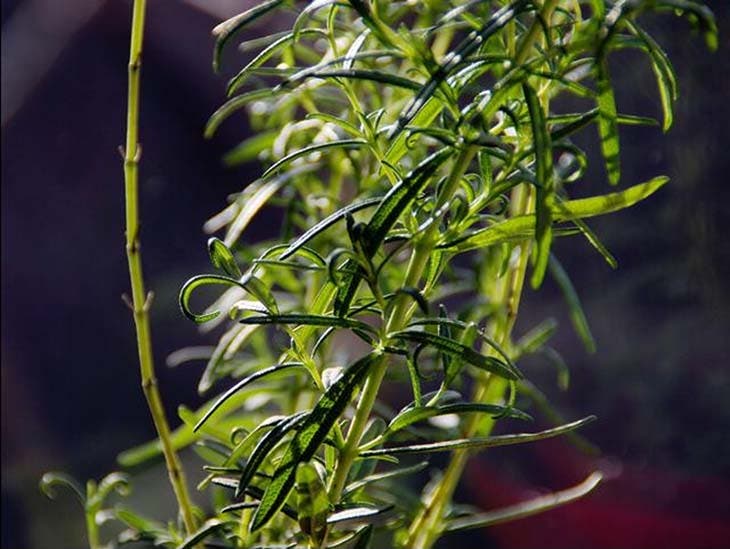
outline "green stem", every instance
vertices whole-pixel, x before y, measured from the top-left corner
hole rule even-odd
[[[330,502],[338,503],[345,486],[350,469],[357,455],[360,442],[387,369],[387,357],[383,356],[374,366],[366,381],[352,422],[347,434],[344,447],[340,455],[329,489]],[[406,271],[404,287],[416,287],[424,271],[434,247],[439,224],[432,223],[415,246]],[[460,152],[452,171],[437,201],[436,210],[446,203],[453,194],[477,151],[477,147],[469,146]],[[385,336],[406,326],[412,314],[413,306],[408,296],[399,295],[385,324]]]
[[[561,0],[545,0],[539,15],[534,20],[527,32],[520,41],[514,63],[517,65],[523,65],[532,50],[533,46],[538,39],[542,30],[542,26],[541,21],[549,22],[555,9],[559,4]]]
[[[85,515],[86,523],[87,536],[89,545],[89,549],[100,549],[101,546],[99,538],[99,533],[98,526],[96,522],[96,512],[87,510]]]
[[[169,427],[155,377],[148,314],[151,297],[145,291],[140,250],[138,200],[138,168],[141,151],[138,141],[139,93],[145,10],[145,0],[134,0],[128,71],[128,97],[126,143],[124,151],[125,203],[126,217],[126,249],[132,293],[131,308],[134,316],[142,387],[161,445],[170,479],[186,529],[189,534],[195,531],[195,522],[185,477],[180,461],[172,445]]]
[[[430,549],[439,538],[443,530],[443,519],[446,508],[451,502],[454,492],[462,476],[469,455],[468,451],[461,450],[454,452],[443,476],[431,494],[424,508],[411,525],[406,544],[410,549]],[[495,338],[504,349],[508,347],[516,318],[522,293],[530,249],[529,240],[521,245],[519,258],[516,264],[509,268],[505,278],[506,282],[501,302],[504,314],[497,322]],[[541,11],[519,43],[515,57],[515,65],[523,65],[540,36],[541,28],[540,20],[549,21],[560,0],[546,0],[543,5]],[[485,379],[477,382],[474,389],[473,401],[490,403],[503,401],[508,382],[490,375]],[[520,185],[513,193],[511,216],[529,213],[534,206],[534,192],[524,185]],[[466,424],[463,430],[463,437],[468,438],[474,435],[479,428],[481,435],[488,436],[494,425],[493,419],[481,424],[474,415]]]
[[[469,454],[465,449],[453,452],[451,460],[437,486],[431,494],[423,510],[411,525],[406,546],[412,549],[430,549],[441,535],[442,531],[444,513],[462,476]],[[501,302],[505,313],[498,323],[495,339],[503,348],[507,348],[517,314],[529,256],[529,241],[521,245],[519,260],[505,275],[506,282]],[[475,384],[472,401],[477,402],[495,403],[503,400],[507,385],[506,380],[491,375]],[[494,420],[480,420],[475,414],[467,422],[462,431],[462,438],[473,437],[480,426],[483,435],[487,437],[494,424]],[[519,205],[514,214],[527,213],[532,206],[532,193],[523,185],[515,189],[512,202]]]

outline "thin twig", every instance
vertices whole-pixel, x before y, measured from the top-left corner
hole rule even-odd
[[[170,430],[155,377],[148,314],[152,294],[145,291],[140,250],[138,200],[138,169],[141,153],[141,147],[138,142],[139,96],[145,9],[145,0],[135,0],[133,6],[128,78],[127,131],[123,158],[125,185],[126,234],[126,249],[132,293],[131,306],[135,324],[142,386],[161,445],[171,483],[187,533],[193,533],[196,527],[184,472],[179,459],[172,444]]]

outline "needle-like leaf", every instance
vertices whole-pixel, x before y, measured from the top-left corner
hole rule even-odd
[[[381,358],[380,353],[372,352],[356,362],[345,371],[340,379],[331,386],[322,396],[290,443],[262,497],[261,502],[252,520],[250,530],[255,531],[264,526],[285,502],[294,485],[297,466],[301,463],[311,460],[314,454],[346,407],[352,397],[353,392],[362,381],[372,365]]]
[[[223,49],[230,40],[248,25],[279,7],[286,0],[269,0],[259,4],[248,10],[225,21],[216,26],[213,30],[213,34],[216,39],[214,50],[213,65],[214,71],[218,72]]]
[[[390,338],[415,342],[419,344],[432,346],[442,352],[447,353],[479,368],[488,371],[506,379],[519,379],[523,377],[517,369],[507,363],[494,357],[482,355],[471,348],[457,341],[424,331],[414,330],[404,330],[389,334]]]
[[[478,450],[494,447],[526,443],[550,438],[564,434],[576,429],[596,419],[596,416],[587,416],[586,418],[554,428],[534,433],[524,433],[486,437],[476,437],[468,439],[457,439],[439,442],[406,445],[360,452],[360,457],[391,456],[409,454],[417,454],[443,452],[448,452],[459,449]]]
[[[475,528],[483,528],[506,522],[528,517],[572,502],[591,492],[604,479],[601,472],[593,472],[581,483],[568,489],[538,497],[515,505],[484,513],[453,519],[446,524],[446,531],[451,532]]]

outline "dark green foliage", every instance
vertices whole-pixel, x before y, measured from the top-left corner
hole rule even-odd
[[[180,410],[184,425],[172,435],[177,447],[202,443],[209,476],[202,482],[233,489],[216,501],[213,515],[187,539],[174,527],[174,535],[123,510],[117,514],[139,537],[188,548],[212,538],[221,547],[297,546],[301,547],[372,546],[374,531],[390,531],[392,545],[430,548],[442,533],[493,524],[554,507],[588,493],[601,479],[597,474],[572,489],[501,511],[448,518],[448,502],[415,493],[395,500],[384,489],[390,482],[424,471],[429,462],[391,466],[403,455],[472,451],[565,435],[589,448],[574,431],[595,418],[564,423],[516,363],[525,354],[536,354],[557,365],[560,386],[567,386],[567,370],[556,351],[546,346],[557,327],[551,320],[519,339],[512,333],[526,276],[537,290],[549,272],[563,291],[572,323],[590,352],[596,347],[573,285],[552,251],[555,239],[583,235],[612,267],[617,262],[584,220],[630,207],[664,186],[665,176],[589,198],[571,199],[572,186],[579,186],[592,151],[582,151],[571,139],[581,131],[597,131],[609,185],[620,184],[620,126],[658,124],[653,119],[620,112],[610,68],[612,52],[627,47],[643,52],[656,76],[665,132],[672,125],[678,83],[668,57],[640,23],[653,12],[676,11],[700,27],[710,48],[718,43],[712,14],[701,4],[683,0],[557,2],[448,2],[316,1],[307,4],[269,0],[217,26],[214,65],[218,70],[224,47],[245,32],[261,36],[243,44],[257,53],[228,83],[230,98],[210,119],[205,135],[211,136],[236,111],[247,108],[254,136],[242,142],[225,160],[232,164],[259,159],[264,171],[205,226],[213,232],[225,229],[225,237],[209,239],[210,263],[223,273],[192,277],[180,291],[180,309],[192,321],[226,329],[210,354],[198,388],[202,392],[231,377],[238,380],[198,411]],[[284,206],[285,237],[252,244],[241,237],[251,220],[267,206]],[[532,420],[512,404],[519,393],[554,427],[537,432],[491,435],[492,426],[505,418]],[[226,286],[225,292],[201,314],[191,312],[192,292],[205,285]],[[378,397],[384,381],[413,396],[413,402],[396,413]],[[292,30],[269,35],[259,19],[292,12]],[[582,112],[555,113],[553,100],[559,97],[587,107]],[[125,456],[127,465],[156,454],[154,445]]]

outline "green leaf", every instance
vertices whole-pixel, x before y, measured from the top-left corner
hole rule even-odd
[[[444,373],[444,386],[450,386],[451,382],[461,370],[460,365],[460,361],[454,359],[447,353],[441,353],[442,368]],[[444,305],[440,303],[439,310],[439,322],[437,326],[439,336],[447,338],[452,338],[452,326],[444,321],[448,320],[448,313]],[[464,329],[460,339],[461,342],[471,346],[473,343],[473,338],[471,332],[476,330],[475,324],[472,329],[468,327]],[[414,405],[421,406],[421,402],[417,398]],[[413,326],[413,322],[407,326],[409,327]],[[454,361],[458,364],[453,365]]]
[[[587,224],[580,219],[573,219],[572,221],[588,241],[599,253],[601,255],[611,268],[615,269],[618,267],[618,263],[616,259]]]
[[[353,493],[370,484],[377,483],[382,483],[382,481],[389,479],[397,478],[420,472],[427,468],[430,463],[427,461],[423,461],[414,465],[405,467],[398,468],[383,472],[369,475],[350,484],[346,488],[343,494],[344,498]]]
[[[238,280],[228,276],[216,275],[198,275],[188,280],[183,286],[179,295],[179,301],[180,309],[187,318],[198,324],[204,323],[214,319],[219,316],[220,311],[214,311],[200,315],[193,313],[190,307],[190,299],[194,291],[202,286],[213,285],[237,286],[246,291],[246,287]]]
[[[297,38],[294,32],[288,32],[278,38],[266,47],[239,71],[228,83],[227,92],[229,96],[242,87],[254,69],[260,66],[271,58],[277,51],[282,49]],[[326,38],[328,33],[320,29],[311,28],[302,30],[300,35],[317,35]]]
[[[289,171],[267,181],[260,179],[252,183],[243,191],[238,199],[242,204],[238,213],[235,218],[229,225],[225,237],[225,243],[229,246],[233,246],[254,217],[273,196],[277,192],[294,178],[300,175],[314,170],[316,166],[307,165]]]
[[[569,308],[570,318],[575,330],[589,353],[594,353],[596,349],[595,341],[591,332],[579,298],[569,277],[556,257],[551,254],[549,267],[553,277],[558,284],[562,291]]]
[[[532,131],[535,158],[536,200],[535,211],[536,223],[535,227],[536,259],[531,279],[531,286],[535,289],[541,285],[547,267],[550,248],[552,240],[552,208],[555,201],[553,174],[552,146],[544,112],[536,92],[528,83],[523,83],[522,88],[527,103]]]
[[[644,45],[649,55],[651,62],[651,66],[656,78],[663,114],[663,124],[662,128],[665,133],[672,126],[674,115],[674,103],[678,97],[678,89],[676,77],[673,67],[668,57],[655,40],[633,21],[627,21],[626,24],[629,29]]]
[[[361,80],[374,82],[380,85],[386,85],[404,89],[415,90],[421,89],[421,84],[416,81],[396,75],[374,70],[364,69],[340,69],[320,70],[316,66],[293,75],[281,84],[282,87],[293,85],[310,78],[325,79],[338,79]],[[388,52],[364,52],[355,57],[360,58],[375,55],[393,55]],[[343,57],[342,59],[333,61],[327,64],[345,61]]]
[[[238,486],[238,480],[226,477],[217,477],[212,480],[213,484],[229,489],[235,490]],[[245,489],[245,495],[260,501],[265,491],[255,486],[250,486]],[[281,508],[282,513],[283,513],[290,518],[296,521],[298,516],[296,511],[290,506],[285,504]],[[227,507],[231,508],[232,506]]]
[[[690,0],[662,0],[656,3],[658,7],[667,7],[682,13],[686,12],[693,16],[696,24],[698,24],[704,34],[706,45],[710,51],[716,51],[718,47],[718,30],[713,13],[707,6]]]
[[[357,506],[359,507],[348,508],[334,513],[328,517],[327,522],[329,524],[347,523],[350,524],[371,524],[375,517],[382,515],[393,509],[393,505],[383,508],[379,508],[367,506]]]
[[[273,415],[268,417],[248,433],[243,439],[238,442],[230,452],[228,456],[222,464],[223,467],[233,467],[237,464],[262,435],[266,431],[274,428],[292,416]],[[198,489],[204,488],[212,479],[214,475],[210,475],[199,484]]]
[[[227,425],[230,421],[224,420],[214,424],[209,424],[205,426],[200,430],[200,434],[215,440],[226,445],[230,440],[230,432]],[[177,415],[183,422],[187,426],[191,427],[195,431],[194,427],[198,420],[198,416],[194,411],[183,405],[178,406]]]
[[[50,499],[55,499],[56,495],[55,489],[60,486],[69,489],[77,498],[80,501],[82,508],[86,508],[86,496],[83,489],[76,480],[69,475],[61,472],[47,472],[42,477],[39,483],[40,490]]]
[[[382,200],[365,228],[364,241],[364,248],[368,256],[372,258],[390,230],[405,209],[433,176],[437,169],[453,152],[451,148],[443,148],[431,155],[420,164],[399,183],[390,190]]]
[[[297,40],[302,32],[302,28],[305,23],[313,13],[329,5],[335,4],[340,0],[312,0],[297,16],[292,26],[292,33]]]
[[[163,537],[169,534],[165,526],[161,523],[143,517],[137,514],[133,511],[129,509],[121,507],[115,507],[114,512],[119,520],[131,528],[138,534],[143,536],[148,535],[153,536],[155,540]]]
[[[219,530],[226,524],[226,521],[215,518],[211,518],[206,521],[198,530],[186,538],[181,544],[176,547],[176,549],[191,549],[199,543]]]
[[[297,159],[310,154],[325,150],[337,148],[338,149],[357,149],[369,144],[365,139],[347,139],[312,145],[291,153],[280,159],[270,166],[262,175],[262,179],[267,179],[273,173],[283,166]]]
[[[408,135],[404,132],[400,132],[396,138],[390,140],[390,144],[387,150],[383,164],[394,166],[398,163],[408,150]],[[443,107],[442,103],[434,98],[430,98],[424,105],[416,116],[412,121],[414,126],[423,127],[427,127],[431,126]]]
[[[654,193],[669,180],[665,177],[657,177],[649,181],[631,187],[623,191],[598,196],[555,203],[553,213],[553,218],[555,222],[571,221],[575,219],[583,219],[603,215],[624,209],[637,203]],[[534,215],[521,215],[502,221],[438,246],[439,248],[465,251],[523,239],[530,236],[534,228]]]
[[[280,6],[285,0],[269,0],[260,3],[252,8],[225,21],[216,26],[212,32],[216,39],[214,48],[213,69],[217,73],[219,69],[222,52],[226,44],[246,26]]]
[[[272,450],[281,442],[283,437],[291,430],[301,426],[308,414],[307,410],[292,415],[283,419],[261,438],[249,457],[239,480],[234,497],[238,498],[243,494],[263,462]]]
[[[582,129],[597,119],[599,110],[596,108],[583,113],[556,115],[550,116],[548,120],[551,124],[564,124],[563,126],[551,130],[550,135],[550,139],[554,142],[565,138]]]
[[[292,489],[295,479],[296,470],[299,463],[310,461],[312,457],[348,404],[357,386],[362,382],[372,365],[381,359],[381,353],[372,352],[356,362],[343,373],[342,377],[325,392],[290,443],[271,481],[267,487],[251,523],[250,530],[255,531],[264,526],[283,505]]]
[[[240,280],[245,289],[261,303],[265,306],[268,312],[274,314],[278,314],[278,306],[274,297],[270,289],[263,281],[252,274],[253,270],[250,272],[243,276]]]
[[[376,330],[366,323],[352,319],[327,315],[298,314],[293,313],[289,314],[253,316],[243,318],[238,321],[243,324],[270,325],[282,325],[335,327],[349,329],[355,332],[376,334]]]
[[[248,273],[239,280],[228,276],[208,274],[194,276],[184,284],[179,295],[179,301],[180,309],[186,317],[198,324],[204,323],[214,319],[220,315],[220,311],[214,311],[198,315],[192,312],[190,305],[190,299],[194,290],[207,285],[215,285],[236,286],[246,291],[255,297],[270,311],[274,313],[279,312],[275,299],[266,285],[252,274]]]
[[[580,130],[597,119],[599,112],[598,108],[594,108],[584,113],[572,113],[555,115],[551,115],[547,120],[551,125],[556,124],[565,124],[562,126],[550,131],[550,138],[553,143],[565,138]],[[654,118],[618,113],[616,122],[620,125],[624,125],[635,126],[639,125],[652,126],[657,126],[658,122]]]
[[[556,204],[554,214],[556,221],[562,221],[576,219],[584,219],[618,211],[630,207],[651,195],[667,183],[669,179],[661,175],[644,183],[638,184],[621,191],[604,195],[568,201]]]
[[[227,166],[231,167],[246,163],[257,159],[260,153],[270,148],[273,144],[279,132],[276,130],[261,132],[245,140],[224,155],[223,159],[223,163]]]
[[[374,206],[382,201],[382,197],[376,197],[353,203],[338,210],[316,224],[306,231],[290,245],[286,249],[279,258],[283,260],[289,257],[312,239],[337,222],[358,211]]]
[[[620,179],[620,148],[617,117],[617,110],[613,88],[610,80],[607,63],[605,59],[597,66],[597,85],[598,125],[602,152],[610,184],[617,185]]]
[[[277,93],[276,90],[262,88],[233,97],[225,103],[212,114],[205,128],[204,135],[207,138],[211,138],[223,122],[236,111],[255,101],[270,99]]]
[[[402,213],[422,189],[440,166],[452,152],[450,148],[443,148],[431,155],[420,164],[386,194],[363,231],[362,241],[363,249],[367,259],[372,259],[388,233]],[[335,313],[339,316],[345,316],[354,296],[362,274],[358,271],[346,273],[342,284],[339,288],[335,303]],[[344,272],[353,271],[354,266],[352,260],[348,260],[342,268]]]
[[[552,318],[548,318],[519,338],[515,345],[518,352],[518,357],[527,354],[531,354],[539,351],[555,333],[559,324]]]
[[[234,385],[219,397],[203,416],[195,425],[193,430],[196,431],[230,398],[236,393],[251,383],[268,376],[273,375],[292,368],[304,367],[304,364],[300,362],[289,362],[287,363],[277,364],[254,373],[248,376]]]
[[[211,355],[215,348],[211,346],[192,346],[188,347],[185,347],[172,352],[166,357],[165,362],[166,366],[170,368],[175,368],[185,363],[200,360],[209,360]]]
[[[445,317],[429,318],[415,320],[409,323],[408,327],[436,325],[440,328],[446,326],[458,329],[464,331],[469,331],[473,330],[481,339],[497,352],[508,365],[512,369],[516,371],[517,367],[502,347],[482,330],[478,329],[475,324],[461,321]],[[440,329],[439,334],[443,336]]]
[[[221,269],[230,277],[238,279],[242,278],[242,273],[236,262],[234,257],[227,245],[217,238],[213,237],[208,240],[208,249],[211,262],[214,267]]]
[[[526,380],[517,381],[519,393],[529,398],[537,409],[537,411],[545,417],[550,425],[559,426],[566,422],[563,415],[553,407],[546,395],[533,384]],[[600,455],[600,450],[587,439],[574,430],[565,434],[567,441],[586,455],[595,456]]]
[[[399,431],[414,423],[442,415],[454,414],[459,415],[469,413],[481,413],[492,414],[493,417],[508,417],[526,420],[532,419],[529,415],[517,409],[496,405],[476,403],[456,403],[436,406],[408,407],[402,410],[398,414],[388,425],[386,431],[386,435]]]
[[[363,137],[363,132],[353,124],[336,116],[326,113],[315,112],[307,114],[306,119],[316,119],[333,125],[354,137],[361,138]]]
[[[102,505],[108,496],[113,492],[126,497],[131,493],[131,488],[130,479],[127,474],[118,472],[112,472],[104,477],[99,483],[97,488],[93,496],[89,498],[87,505],[91,508]]]
[[[488,371],[506,379],[516,380],[522,377],[521,373],[512,366],[505,362],[494,357],[486,356],[475,351],[471,348],[457,341],[436,335],[425,331],[409,330],[404,330],[389,334],[389,338],[411,341],[416,343],[429,345],[441,351],[449,354],[465,361],[481,369]]]
[[[414,400],[420,407],[422,400],[421,375],[419,371],[415,360],[413,356],[409,356],[406,358],[409,377]]]
[[[313,463],[302,462],[298,466],[296,472],[296,483],[298,519],[301,530],[310,538],[312,546],[316,547],[321,545],[326,536],[328,528],[328,517],[330,509],[330,504],[325,487],[319,474]]]
[[[202,394],[209,390],[220,376],[219,371],[224,364],[234,358],[236,354],[249,340],[256,329],[255,326],[238,325],[233,326],[222,335],[216,347],[211,355],[201,376],[198,386],[198,393]]]
[[[458,45],[453,51],[446,55],[444,59],[430,78],[412,100],[398,119],[389,136],[391,141],[397,137],[401,132],[414,118],[430,99],[452,71],[470,55],[476,51],[485,42],[519,14],[529,4],[529,0],[517,0],[503,7],[493,14],[482,28],[477,32],[470,33]]]
[[[482,528],[535,515],[574,501],[584,496],[593,490],[603,478],[602,473],[597,471],[590,474],[583,482],[571,488],[542,496],[504,508],[469,516],[449,520],[444,531],[451,532],[475,528]]]
[[[442,452],[448,452],[459,449],[479,450],[487,448],[525,443],[555,437],[572,431],[596,419],[596,416],[588,416],[583,419],[554,428],[532,433],[522,433],[489,437],[475,437],[467,439],[458,439],[440,442],[408,445],[364,451],[359,454],[361,458],[380,456],[386,456]]]

